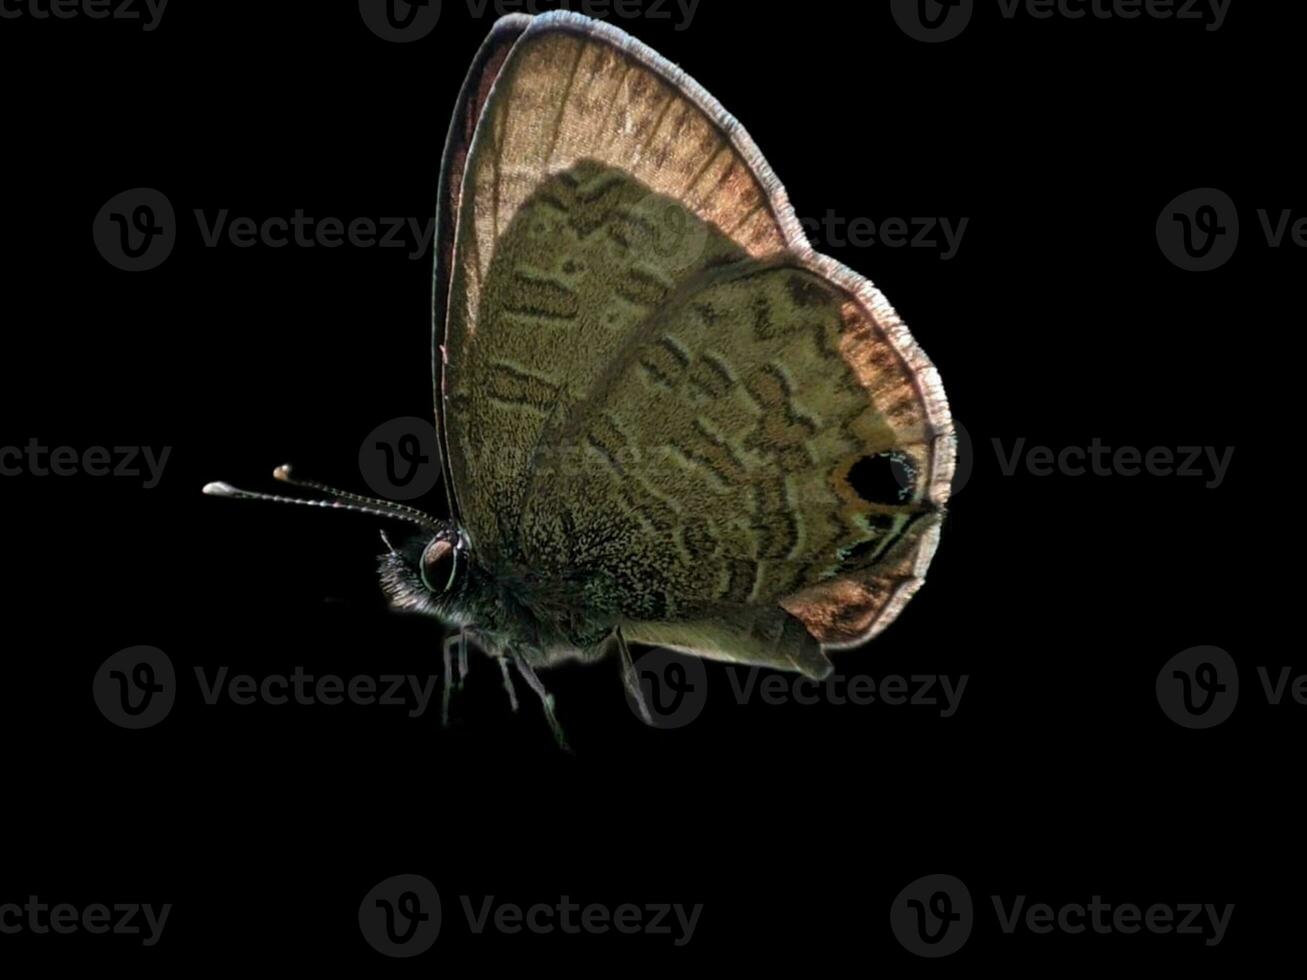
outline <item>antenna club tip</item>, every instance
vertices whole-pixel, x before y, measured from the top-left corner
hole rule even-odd
[[[235,488],[224,482],[218,481],[208,483],[202,488],[202,492],[207,495],[218,496],[233,496],[236,492]]]
[[[273,472],[273,478],[282,481],[288,481],[291,476],[292,469],[290,464],[282,464],[275,468]]]

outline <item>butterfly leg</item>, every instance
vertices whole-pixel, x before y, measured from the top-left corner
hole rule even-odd
[[[634,666],[632,657],[628,645],[619,626],[613,632],[619,651],[623,679],[626,689],[634,702],[645,724],[652,726],[653,721],[642,692],[639,682],[639,677]]]
[[[560,748],[567,752],[571,752],[564,733],[556,717],[554,710],[554,699],[546,690],[534,670],[518,652],[512,651],[510,655],[516,668],[527,684],[540,698],[547,721]]]
[[[446,637],[443,643],[442,695],[441,708],[441,715],[442,727],[448,727],[450,718],[450,708],[452,688],[451,681],[452,674],[451,663],[451,647],[460,639],[461,635]]]
[[[453,692],[461,690],[468,671],[468,634],[472,631],[464,627],[457,634],[446,637],[443,644],[442,713],[442,727],[448,727],[450,719],[450,706]],[[453,671],[452,650],[456,644],[458,649],[457,674]]]
[[[459,638],[457,679],[455,685],[455,691],[461,691],[468,672],[468,628],[460,629]]]
[[[504,687],[508,695],[511,709],[515,714],[518,709],[518,704],[514,687],[509,669],[508,658],[501,656],[496,658],[500,668]]]

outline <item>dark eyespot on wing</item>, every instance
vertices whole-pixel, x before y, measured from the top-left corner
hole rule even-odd
[[[885,505],[896,505],[910,497],[917,480],[916,468],[906,456],[897,452],[887,452],[860,458],[849,470],[847,481],[860,498],[869,503]]]

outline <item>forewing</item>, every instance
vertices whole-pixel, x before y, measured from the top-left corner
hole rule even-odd
[[[437,434],[450,515],[456,518],[458,511],[456,495],[449,468],[443,390],[445,347],[444,343],[450,285],[455,258],[455,235],[467,160],[477,123],[494,84],[513,45],[532,21],[526,15],[510,15],[497,21],[476,55],[463,84],[453,112],[442,159],[437,201],[433,286],[433,389]]]
[[[465,530],[484,561],[516,560],[522,503],[545,432],[558,429],[646,319],[706,266],[745,255],[764,256],[803,242],[803,235],[779,185],[737,123],[685,74],[619,29],[561,11],[532,19],[512,43],[482,104],[452,204],[457,216],[450,270],[441,396],[449,483]]]

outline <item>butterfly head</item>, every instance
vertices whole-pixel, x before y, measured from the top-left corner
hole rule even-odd
[[[204,487],[205,494],[243,499],[253,499],[364,513],[416,525],[423,533],[412,536],[397,547],[382,533],[387,552],[379,559],[383,587],[397,608],[429,613],[451,621],[458,618],[454,613],[467,586],[470,564],[467,538],[455,523],[441,520],[407,505],[337,490],[319,482],[294,477],[288,464],[274,470],[274,478],[285,483],[320,491],[330,499],[312,499],[240,490],[226,483],[210,483]]]
[[[380,572],[383,588],[397,609],[434,615],[450,623],[462,622],[458,610],[463,606],[471,574],[470,552],[466,537],[456,525],[449,521],[436,529],[433,534],[413,536],[395,546],[383,532],[382,538],[388,550],[380,559]]]

